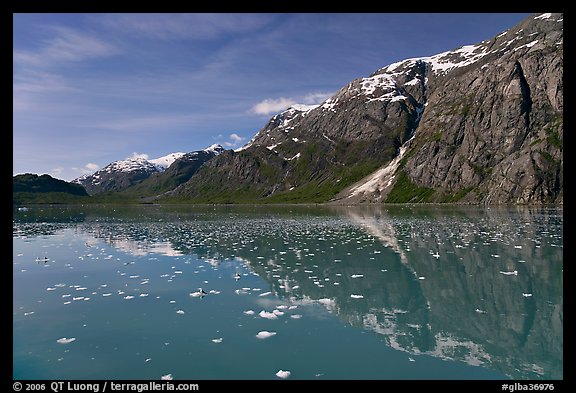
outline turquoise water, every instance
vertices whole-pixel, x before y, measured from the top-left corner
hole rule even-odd
[[[169,374],[175,379],[278,379],[279,370],[291,372],[287,379],[563,379],[563,210],[538,208],[372,207],[255,206],[223,207],[103,207],[34,207],[26,212],[14,211],[13,236],[13,379],[158,379]],[[195,297],[199,288],[207,294]]]

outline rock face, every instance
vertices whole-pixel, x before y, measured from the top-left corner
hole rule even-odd
[[[492,39],[429,57],[405,60],[382,68],[369,77],[356,79],[338,91],[333,97],[316,107],[293,107],[276,116],[242,149],[226,152],[205,165],[185,183],[170,192],[170,196],[205,202],[237,202],[250,201],[285,202],[324,202],[329,200],[341,203],[376,202],[452,202],[493,204],[506,203],[563,203],[563,20],[561,14],[541,14],[530,18]]]

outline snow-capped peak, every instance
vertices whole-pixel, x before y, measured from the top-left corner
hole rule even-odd
[[[311,105],[303,104],[295,104],[288,108],[289,111],[292,108],[298,111],[305,112],[307,112],[316,108],[320,105],[318,104]]]
[[[219,144],[214,144],[202,150],[205,152],[209,153],[213,153],[216,155],[218,155],[225,151],[224,147],[223,147]]]
[[[154,159],[152,159],[148,160],[148,161],[156,166],[159,170],[163,170],[167,168],[177,159],[183,156],[186,153],[180,152],[176,152]]]

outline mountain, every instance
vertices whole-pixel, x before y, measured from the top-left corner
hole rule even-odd
[[[13,205],[20,205],[26,203],[55,203],[70,202],[75,200],[79,197],[88,197],[86,190],[81,185],[54,178],[47,174],[39,175],[29,173],[13,176]]]
[[[40,193],[55,192],[69,193],[73,195],[84,196],[88,195],[85,189],[80,185],[54,178],[46,174],[43,175],[29,174],[30,173],[13,176],[13,193],[20,192]]]
[[[563,14],[539,14],[531,17],[492,39],[428,57],[409,59],[383,67],[368,77],[356,79],[342,88],[332,97],[317,107],[293,107],[273,117],[246,146],[235,151],[226,151],[207,163],[187,181],[167,194],[171,198],[197,202],[333,202],[342,203],[375,202],[451,202],[492,204],[507,203],[563,203]]]
[[[186,153],[175,159],[171,165],[164,171],[151,174],[147,179],[128,188],[123,192],[126,194],[144,197],[149,196],[156,196],[172,189],[189,180],[200,168],[204,163],[225,151],[225,149],[220,145],[215,144],[203,150]]]
[[[199,154],[199,152],[185,153],[178,152],[169,154],[159,158],[149,160],[141,157],[125,159],[113,162],[102,169],[92,174],[83,176],[74,180],[73,182],[83,185],[88,193],[92,195],[107,192],[116,192],[123,191],[146,180],[154,174],[158,174],[164,172],[176,162],[184,158],[185,161],[190,159],[190,155]],[[219,145],[213,145],[201,152],[202,156],[207,155],[211,157],[224,149]],[[178,176],[177,170],[168,172]],[[181,162],[176,166],[181,167]]]

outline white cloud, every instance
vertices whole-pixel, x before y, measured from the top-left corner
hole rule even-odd
[[[98,164],[92,163],[88,163],[82,168],[78,168],[74,167],[70,169],[76,172],[80,172],[83,175],[89,174],[93,174],[95,172],[100,168]],[[52,171],[54,171],[59,168],[57,168]]]
[[[85,165],[85,169],[86,169],[93,172],[98,170],[100,166],[94,163],[89,163]]]
[[[228,140],[224,141],[221,140],[225,137],[221,134],[219,134],[215,139],[223,146],[229,148],[235,148],[239,147],[246,138],[239,135],[235,133],[232,133],[228,135]]]
[[[297,104],[296,100],[289,98],[281,97],[276,99],[266,99],[258,103],[252,107],[251,111],[256,114],[261,115],[268,115],[273,113],[277,113],[287,109],[292,105]]]
[[[106,57],[120,53],[117,48],[95,37],[80,32],[73,29],[62,27],[52,27],[51,29],[54,33],[54,37],[45,41],[44,45],[36,50],[16,50],[13,54],[13,58],[16,63],[25,64],[40,67],[48,66],[54,63],[67,62],[74,62],[97,58]]]
[[[258,115],[266,115],[275,114],[283,111],[294,105],[299,104],[313,105],[321,103],[332,96],[335,93],[313,92],[300,97],[290,98],[283,97],[277,98],[268,98],[258,103],[251,108],[251,112]]]
[[[246,138],[241,137],[237,134],[235,133],[233,133],[229,135],[229,137],[232,141],[236,142],[240,142],[244,140]]]
[[[53,168],[51,174],[55,177],[59,176],[64,170],[64,168],[62,167],[56,167],[58,168]]]
[[[257,30],[271,22],[272,16],[261,14],[192,13],[178,14],[159,13],[151,14],[142,13],[136,14],[118,13],[103,15],[98,21],[108,28],[124,31],[151,38],[164,40],[185,39],[213,39],[227,33],[232,34],[244,33]]]
[[[334,92],[327,93],[323,92],[316,92],[314,93],[310,93],[304,96],[301,103],[309,105],[320,104],[322,103],[329,98],[331,98],[334,94]]]
[[[125,159],[139,159],[141,158],[146,160],[150,157],[149,156],[148,154],[133,152],[130,156]]]

